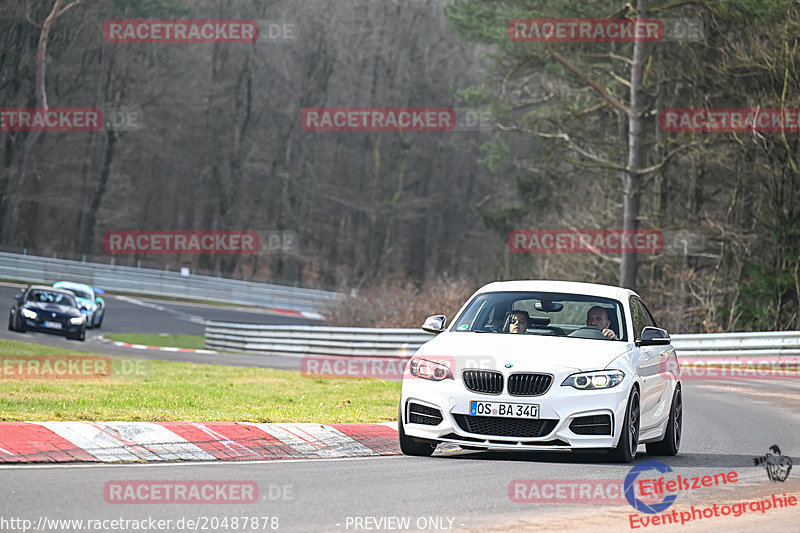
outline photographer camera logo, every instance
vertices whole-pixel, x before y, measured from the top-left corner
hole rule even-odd
[[[782,455],[780,449],[777,445],[772,445],[766,455],[759,457],[753,458],[755,466],[763,465],[767,471],[769,479],[773,482],[778,481],[783,482],[787,479],[792,467],[792,460],[787,456]]]

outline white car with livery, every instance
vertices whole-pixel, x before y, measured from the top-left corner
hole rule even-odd
[[[103,298],[98,295],[105,291],[86,284],[66,281],[59,281],[53,284],[53,287],[69,290],[74,294],[78,303],[82,313],[87,317],[86,327],[91,328],[95,327],[100,328],[104,319],[105,307],[105,302]]]

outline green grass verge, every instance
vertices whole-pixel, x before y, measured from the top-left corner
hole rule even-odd
[[[0,339],[0,420],[9,421],[82,420],[105,421],[223,421],[336,423],[353,422],[375,422],[396,420],[401,383],[371,379],[309,379],[296,371],[159,361],[109,356],[112,366],[111,377],[95,379],[7,379],[7,365],[13,365],[14,356],[26,355],[47,356],[98,355]]]
[[[110,333],[102,335],[107,339],[133,344],[141,344],[151,346],[171,347],[195,349],[205,349],[205,340],[203,335],[172,335],[125,333]]]

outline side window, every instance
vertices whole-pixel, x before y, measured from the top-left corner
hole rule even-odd
[[[631,297],[629,301],[631,311],[634,333],[634,340],[637,341],[641,339],[641,334],[644,327],[648,325],[645,312],[637,298]]]
[[[639,303],[643,309],[648,322],[648,326],[658,327],[656,323],[651,314],[645,305],[643,301],[639,300],[638,301]]]

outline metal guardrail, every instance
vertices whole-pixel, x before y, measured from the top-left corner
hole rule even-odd
[[[694,334],[672,335],[673,343],[679,357],[706,357],[710,356],[727,357],[793,357],[800,356],[800,331],[788,331],[786,332],[753,332],[706,334]]]
[[[206,348],[224,351],[236,351],[260,354],[292,355],[299,357],[306,355],[355,356],[375,356],[398,357],[410,356],[423,344],[435,336],[417,329],[375,328],[353,328],[302,326],[272,326],[252,324],[237,324],[211,321],[206,323],[205,336]],[[717,357],[800,356],[800,332],[770,332],[766,333],[742,333],[673,335],[672,340],[679,357]]]
[[[308,355],[410,357],[423,344],[435,336],[417,329],[398,329],[356,328],[305,326],[272,326],[252,324],[238,324],[208,321],[205,327],[205,344],[208,349],[263,354],[288,355],[300,357]]]
[[[95,263],[0,252],[0,278],[36,283],[50,284],[61,279],[84,283],[108,290],[145,295],[153,295],[236,304],[278,308],[310,313],[320,313],[327,303],[340,297],[340,293],[197,275],[184,276],[177,272]]]

